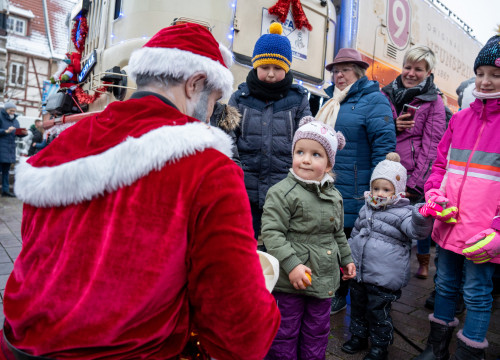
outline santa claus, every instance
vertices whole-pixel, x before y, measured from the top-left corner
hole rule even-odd
[[[253,236],[250,208],[240,168],[230,159],[232,142],[227,134],[206,124],[217,99],[231,92],[233,77],[227,67],[228,59],[210,32],[200,25],[187,23],[163,29],[132,55],[129,63],[130,75],[137,83],[137,90],[129,101],[111,103],[103,112],[83,119],[65,131],[43,151],[17,167],[15,193],[24,203],[22,230],[23,247],[6,286],[4,300],[5,322],[1,345],[4,354],[30,359],[34,357],[76,359],[171,359],[181,354],[193,330],[198,333],[201,346],[216,359],[263,359],[279,326],[280,315],[275,302],[266,287]]]

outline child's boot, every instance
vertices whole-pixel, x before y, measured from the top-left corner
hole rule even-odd
[[[353,354],[357,353],[362,350],[368,348],[368,339],[366,338],[359,337],[355,335],[352,335],[351,339],[346,342],[342,345],[341,350],[349,354]]]
[[[448,360],[450,356],[448,348],[453,332],[459,321],[455,317],[454,321],[448,324],[445,322],[434,317],[434,314],[430,314],[429,317],[431,328],[431,330],[427,340],[427,348],[418,356],[413,360]]]
[[[485,360],[485,350],[488,346],[488,343],[486,339],[482,342],[477,342],[466,338],[463,334],[461,329],[457,334],[457,349],[453,359],[458,360]]]
[[[383,346],[380,346],[372,345],[369,352],[363,359],[364,360],[386,360],[388,356],[388,354],[387,345]]]
[[[418,254],[417,252],[417,258],[419,263],[419,267],[416,274],[416,277],[420,279],[426,279],[428,278],[429,270],[429,266],[430,254]]]

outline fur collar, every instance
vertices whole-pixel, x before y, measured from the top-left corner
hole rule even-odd
[[[123,142],[99,154],[81,158],[51,167],[35,167],[25,161],[19,163],[16,167],[15,175],[16,179],[14,189],[17,197],[24,202],[37,207],[44,207],[63,206],[83,202],[108,192],[112,192],[122,187],[127,186],[154,170],[160,170],[167,162],[172,162],[209,148],[215,149],[230,157],[232,153],[232,140],[222,130],[197,122],[178,126],[163,126],[148,132],[140,137],[136,138],[130,137]]]

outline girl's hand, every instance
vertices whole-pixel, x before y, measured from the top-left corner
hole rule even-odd
[[[354,263],[350,263],[343,267],[343,273],[342,280],[348,280],[354,278],[356,275],[356,268]]]
[[[396,120],[396,130],[399,132],[404,131],[404,130],[413,128],[415,124],[415,121],[411,118],[411,114],[407,113],[400,115]]]
[[[310,274],[308,275],[312,275],[312,273],[311,269],[306,266],[302,264],[301,264],[297,266],[289,273],[289,278],[290,282],[294,287],[295,289],[299,290],[299,289],[303,290],[307,288],[306,287],[312,285],[309,279],[306,275],[305,276],[306,272]],[[305,285],[303,284],[307,284],[307,286]]]
[[[15,131],[16,128],[14,126],[10,126],[5,132],[8,133],[12,133],[10,132]]]

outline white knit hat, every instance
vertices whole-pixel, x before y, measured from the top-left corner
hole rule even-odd
[[[374,180],[380,179],[384,179],[390,181],[393,185],[395,189],[395,194],[398,195],[405,192],[407,179],[407,173],[406,169],[400,162],[400,156],[396,153],[388,153],[385,160],[378,163],[373,172],[370,181],[370,190],[372,190],[372,184]]]

